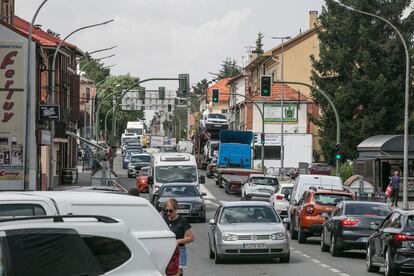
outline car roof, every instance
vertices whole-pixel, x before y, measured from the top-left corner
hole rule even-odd
[[[348,195],[352,195],[352,193],[350,191],[340,190],[321,189],[317,189],[316,191],[312,190],[309,190],[315,194],[339,194]]]
[[[138,153],[132,152],[131,155],[134,156],[151,156],[151,154],[146,152]]]
[[[271,206],[268,202],[262,201],[234,201],[230,202],[223,202],[223,207],[235,207],[252,206]]]
[[[197,187],[197,184],[191,183],[190,183],[172,182],[174,183],[169,182],[171,183],[166,183],[162,185],[162,187],[166,187],[181,186],[186,186]]]

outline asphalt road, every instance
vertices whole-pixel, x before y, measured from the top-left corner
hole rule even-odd
[[[346,252],[340,257],[333,257],[328,253],[321,252],[319,246],[320,238],[310,238],[307,244],[298,244],[297,241],[291,241],[291,259],[289,264],[274,263],[268,260],[258,261],[246,261],[246,259],[238,261],[229,261],[224,264],[218,265],[208,258],[208,231],[209,227],[208,223],[192,223],[192,227],[195,240],[188,247],[188,266],[184,275],[201,276],[252,276],[260,275],[325,276],[344,276],[383,275],[383,273],[368,273],[365,269],[365,251],[360,251]],[[240,196],[225,194],[223,189],[219,188],[215,184],[213,180],[207,178],[207,183],[202,186],[201,191],[207,193],[206,199],[207,205],[207,220],[213,217],[215,211],[220,202],[227,201],[235,201],[240,200]],[[126,175],[126,170],[123,170],[119,159],[116,159],[114,166],[120,183],[126,188],[130,188],[135,186],[135,179],[129,179]],[[147,198],[147,194],[141,195]],[[204,170],[200,172],[204,175]]]

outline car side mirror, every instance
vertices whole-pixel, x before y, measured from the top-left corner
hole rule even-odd
[[[322,212],[321,215],[323,217],[327,220],[329,219],[329,214],[325,212]]]
[[[152,176],[148,176],[147,180],[147,184],[149,185],[153,185],[153,177]]]
[[[290,203],[292,205],[297,205],[298,204],[296,200],[291,200]]]
[[[206,181],[205,176],[201,175],[203,176],[199,176],[199,182],[200,184],[204,184]]]
[[[203,197],[208,195],[204,192],[203,191],[200,195],[200,197]]]
[[[216,225],[216,223],[215,219],[210,219],[209,222],[210,225]]]
[[[284,218],[283,221],[283,223],[290,223],[291,222],[290,218]]]

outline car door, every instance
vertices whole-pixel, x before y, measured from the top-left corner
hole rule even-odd
[[[382,234],[387,228],[395,214],[395,212],[389,215],[384,221],[381,225],[379,229],[371,236],[371,243],[370,243],[372,255],[373,262],[379,263],[383,263],[382,248],[382,243],[381,238],[382,240]]]
[[[300,215],[302,211],[304,204],[306,203],[310,193],[307,190],[302,196],[298,203],[294,208],[294,218],[295,222],[294,224],[297,230],[299,227],[299,225]]]
[[[344,209],[344,204],[345,203],[341,202],[336,207],[332,214],[329,218],[324,224],[324,228],[326,232],[324,232],[324,238],[326,245],[330,245],[332,238],[332,236],[337,226]]]

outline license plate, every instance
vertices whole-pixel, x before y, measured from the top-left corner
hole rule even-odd
[[[259,189],[259,192],[264,193],[270,193],[270,191],[265,189]]]
[[[266,248],[266,244],[262,243],[247,243],[242,246],[246,249],[264,249]]]
[[[368,242],[368,237],[362,237],[357,240],[360,242]]]
[[[189,214],[189,210],[187,209],[178,209],[177,212],[179,214]]]
[[[214,127],[221,127],[221,125],[214,125]]]

